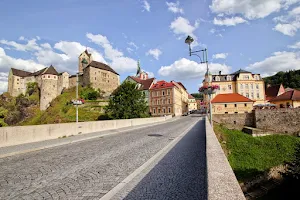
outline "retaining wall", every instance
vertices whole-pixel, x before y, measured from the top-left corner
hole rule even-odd
[[[206,135],[206,146],[207,168],[207,180],[208,196],[208,200],[241,200],[245,199],[244,195],[240,187],[233,171],[227,159],[211,126],[207,117],[205,121]]]
[[[60,137],[81,134],[83,134],[114,129],[124,128],[127,127],[154,123],[158,122],[162,122],[172,118],[170,114],[169,116],[163,117],[144,118],[134,119],[116,120],[94,121],[88,122],[70,123],[52,124],[42,125],[26,126],[4,127],[0,127],[0,147],[15,145],[34,142],[42,141],[52,139],[56,139]]]

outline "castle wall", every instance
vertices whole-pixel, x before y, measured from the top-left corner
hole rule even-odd
[[[60,95],[62,93],[63,89],[65,89],[69,88],[69,74],[66,72],[62,73],[62,74],[58,76],[58,82],[57,91],[57,95]]]
[[[104,96],[109,96],[120,84],[120,82],[119,75],[116,75],[116,74],[109,71],[104,70],[92,67],[89,67],[84,70],[83,80],[84,86],[86,86],[90,84],[92,88],[99,89],[105,93]]]
[[[73,76],[69,78],[69,88],[76,87],[77,81],[77,77],[75,76]],[[83,85],[83,76],[82,75],[78,77],[79,81],[79,85]]]
[[[45,110],[49,107],[50,103],[53,99],[57,97],[58,78],[58,76],[56,75],[49,74],[45,74],[41,76],[41,93],[40,106],[40,110]]]
[[[25,85],[24,80],[22,77],[16,76],[11,73],[10,72],[8,79],[8,91],[10,94],[10,95],[15,97],[23,93],[24,93],[24,89]]]

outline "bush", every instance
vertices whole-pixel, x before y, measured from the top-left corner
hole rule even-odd
[[[88,100],[96,100],[99,96],[100,98],[100,92],[90,87],[85,87],[87,88],[82,88],[81,93],[80,91],[80,95],[83,99]]]

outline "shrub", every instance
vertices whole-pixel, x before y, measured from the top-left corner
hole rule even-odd
[[[81,93],[80,91],[80,96],[86,100],[96,100],[99,96],[100,98],[100,92],[90,87],[85,87],[87,88],[82,88]]]

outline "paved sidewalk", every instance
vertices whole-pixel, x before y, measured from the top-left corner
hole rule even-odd
[[[168,123],[179,119],[183,117],[173,117],[173,118],[166,121],[155,123],[141,125],[117,129],[108,130],[79,135],[71,136],[65,138],[61,138],[48,140],[37,142],[11,146],[5,147],[0,147],[0,158],[1,158],[18,154],[23,153],[49,148],[62,145],[78,142],[91,139],[104,137],[105,136],[121,133],[143,128],[160,124],[167,123]]]

